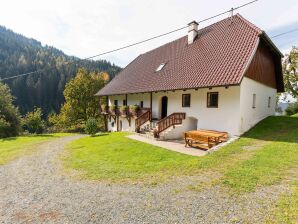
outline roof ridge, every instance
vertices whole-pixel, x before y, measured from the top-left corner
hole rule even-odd
[[[258,27],[243,17],[241,14],[238,13],[234,16],[237,17],[245,23],[259,34],[259,35],[262,34],[262,30]]]

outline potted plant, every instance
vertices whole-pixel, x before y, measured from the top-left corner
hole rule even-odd
[[[108,108],[109,107],[105,104],[102,104],[101,107],[101,111],[105,113],[107,112]]]
[[[126,115],[127,113],[127,109],[129,108],[125,105],[124,105],[120,107],[120,111],[122,115]]]
[[[109,108],[112,113],[116,114],[116,106],[115,105],[111,105]]]
[[[138,105],[131,105],[133,106],[129,106],[129,112],[134,116],[136,116],[138,111],[140,110],[138,109],[140,109]]]

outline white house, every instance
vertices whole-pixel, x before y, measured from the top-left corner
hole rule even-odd
[[[96,94],[106,100],[106,106],[102,111],[106,118],[108,131],[149,131],[154,128],[157,136],[166,139],[182,138],[183,131],[202,129],[225,131],[232,135],[240,135],[248,130],[262,119],[274,114],[276,93],[284,91],[281,66],[281,60],[282,54],[263,31],[238,14],[232,17],[220,21],[202,29],[198,29],[199,24],[194,21],[189,24],[188,35],[166,44],[139,56],[129,64],[107,85]],[[140,109],[137,113],[122,106],[138,105]]]

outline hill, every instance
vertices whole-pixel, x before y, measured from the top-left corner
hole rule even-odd
[[[78,68],[83,67],[91,71],[104,71],[108,73],[111,80],[121,69],[121,68],[105,60],[91,61],[93,60],[82,60],[78,58],[64,54],[62,51],[50,46],[44,46],[37,40],[27,38],[0,25],[0,78],[4,78],[41,69],[44,71],[38,73],[5,81],[12,90],[12,92],[16,99],[15,103],[19,108],[22,114],[33,110],[34,106],[41,107],[44,113],[47,114],[53,111],[57,112],[64,101],[63,92],[65,84],[76,74]]]

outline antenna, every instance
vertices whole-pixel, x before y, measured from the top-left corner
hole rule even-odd
[[[232,24],[233,23],[233,19],[234,9],[233,6],[230,11],[230,23]]]

